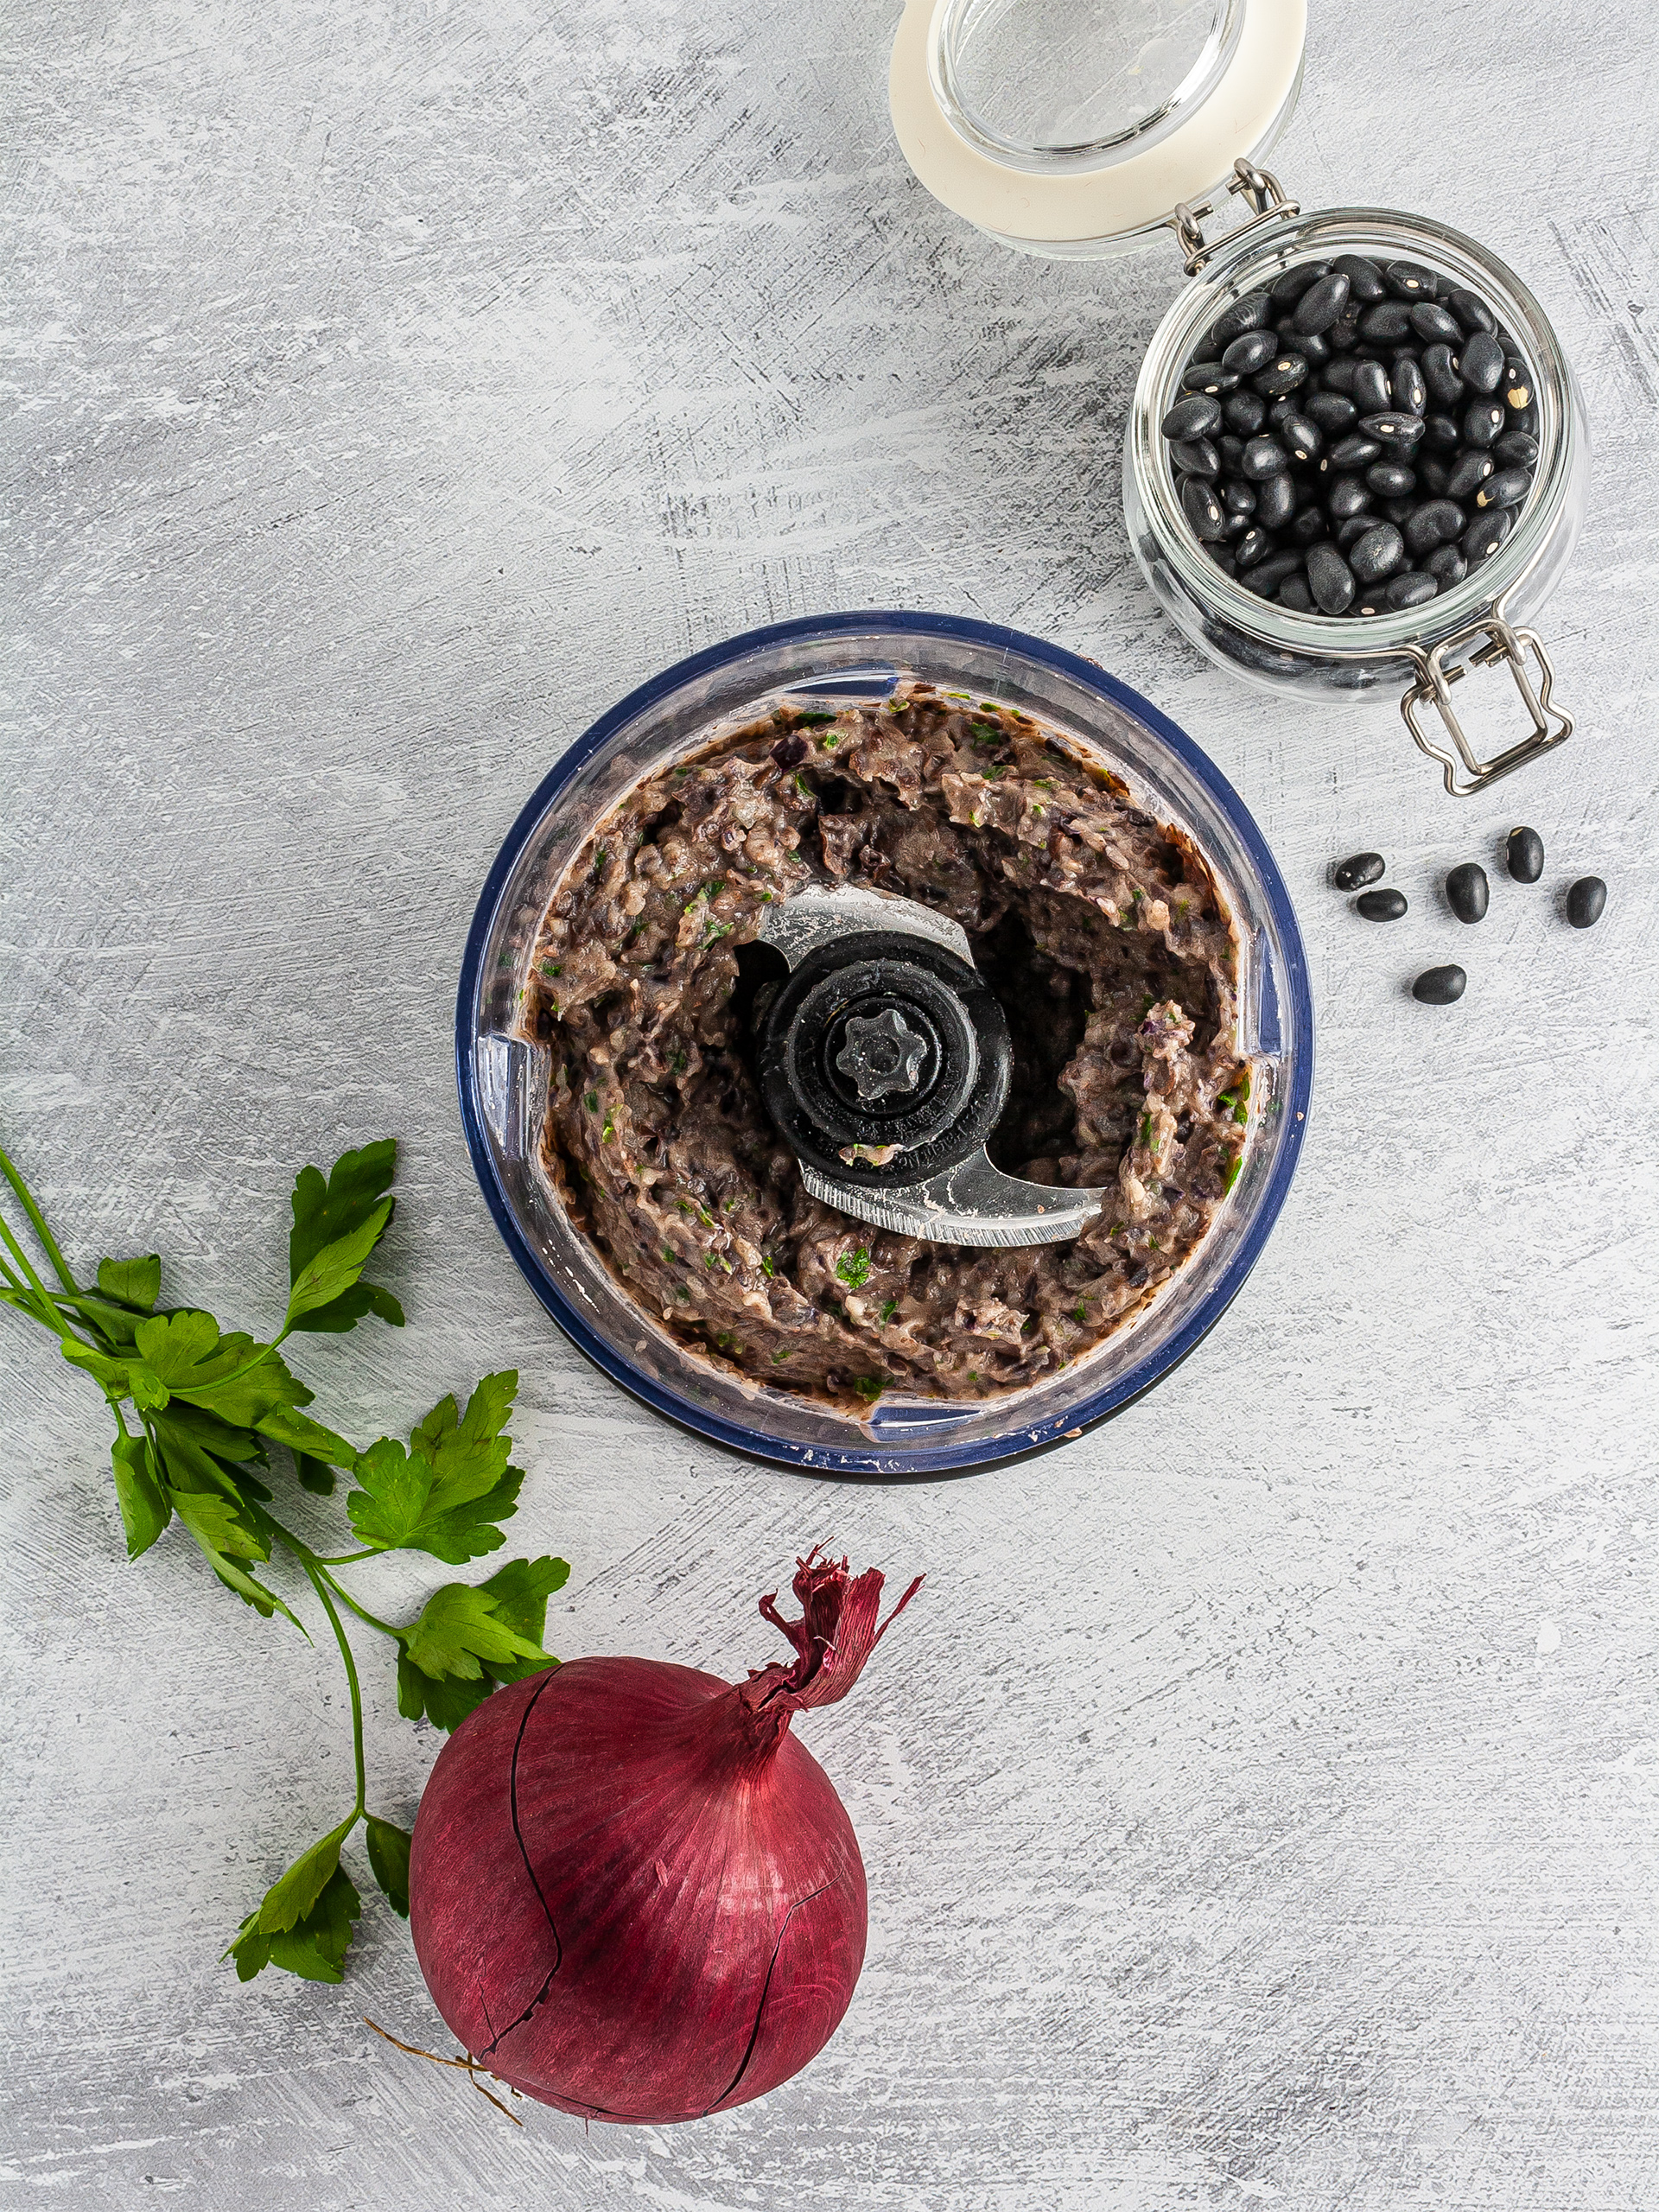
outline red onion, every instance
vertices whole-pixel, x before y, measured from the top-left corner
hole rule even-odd
[[[850,1821],[828,1776],[788,1730],[794,1713],[845,1696],[880,1639],[880,1573],[849,1573],[814,1553],[798,1562],[793,1586],[804,1618],[785,1620],[770,1595],[759,1606],[797,1652],[734,1685],[683,1665],[626,1658],[582,1658],[497,1691],[461,1725],[438,1758],[418,1809],[410,1860],[410,1923],[418,1961],[440,2012],[468,2053],[516,2089],[582,2118],[634,2123],[682,2121],[751,2101],[793,2075],[823,2048],[845,2013],[862,1963],[867,1933],[865,1872]]]

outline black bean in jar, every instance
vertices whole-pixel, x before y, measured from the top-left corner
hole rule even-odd
[[[1533,378],[1517,346],[1479,296],[1423,264],[1350,254],[1300,264],[1223,309],[1196,343],[1163,424],[1173,477],[1189,528],[1219,569],[1287,608],[1351,621],[1426,605],[1462,582],[1503,544],[1529,496],[1539,457]]]

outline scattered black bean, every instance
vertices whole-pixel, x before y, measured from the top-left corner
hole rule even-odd
[[[1599,920],[1605,908],[1606,895],[1606,887],[1603,879],[1592,875],[1579,879],[1569,888],[1567,902],[1567,918],[1575,929],[1588,929]]]
[[[1377,881],[1384,874],[1386,866],[1382,855],[1371,851],[1365,851],[1352,855],[1337,865],[1332,871],[1332,880],[1336,888],[1345,893],[1357,890]]]
[[[1421,264],[1349,255],[1300,264],[1223,309],[1194,348],[1163,425],[1179,495],[1192,531],[1224,572],[1287,608],[1354,618],[1416,607],[1455,587],[1502,545],[1529,493],[1539,454],[1531,373],[1485,302]]]
[[[1408,912],[1408,899],[1396,889],[1387,887],[1367,891],[1355,901],[1355,911],[1363,918],[1372,921],[1385,922],[1401,918]]]
[[[1539,833],[1529,827],[1517,825],[1510,834],[1506,847],[1506,861],[1509,872],[1514,880],[1533,884],[1541,879],[1544,862],[1544,849]]]
[[[1450,1005],[1460,999],[1466,987],[1466,974],[1459,965],[1449,964],[1423,971],[1413,984],[1413,996],[1421,1002],[1431,1005]]]
[[[1478,862],[1461,863],[1447,874],[1445,887],[1447,901],[1454,915],[1464,924],[1475,924],[1484,918],[1488,910],[1489,886],[1485,872]]]

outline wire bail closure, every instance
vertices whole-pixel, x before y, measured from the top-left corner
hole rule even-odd
[[[1300,204],[1288,198],[1277,177],[1240,156],[1234,161],[1234,174],[1225,188],[1230,195],[1245,197],[1255,212],[1245,222],[1226,234],[1229,244],[1268,224],[1299,216]],[[1179,202],[1168,221],[1185,255],[1185,270],[1188,276],[1197,276],[1217,249],[1205,244],[1199,223],[1215,212],[1216,201],[1211,199],[1195,206],[1187,202]]]
[[[1471,797],[1567,741],[1574,728],[1573,718],[1550,703],[1554,670],[1541,640],[1530,629],[1512,627],[1502,616],[1501,605],[1484,618],[1450,635],[1427,653],[1415,645],[1407,647],[1420,672],[1418,681],[1401,699],[1402,715],[1418,748],[1442,766],[1446,791],[1455,797]],[[1530,734],[1490,760],[1480,760],[1471,746],[1451,702],[1450,688],[1472,668],[1491,666],[1506,664],[1532,725]],[[1419,711],[1432,702],[1455,752],[1447,750]],[[1480,637],[1488,642],[1459,661],[1447,658]],[[1536,670],[1536,683],[1529,669],[1529,655]]]

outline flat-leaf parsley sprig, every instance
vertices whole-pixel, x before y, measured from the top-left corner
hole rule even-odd
[[[283,1550],[302,1570],[339,1647],[350,1695],[356,1796],[348,1813],[289,1866],[226,1948],[244,1981],[270,1964],[309,1980],[338,1983],[361,1902],[340,1851],[361,1822],[371,1872],[397,1912],[408,1916],[409,1833],[368,1811],[361,1683],[340,1609],[396,1645],[398,1709],[449,1731],[499,1686],[558,1663],[543,1647],[547,1600],[569,1573],[562,1559],[512,1560],[480,1584],[445,1583],[404,1626],[379,1618],[351,1593],[334,1571],[402,1549],[458,1566],[500,1548],[522,1481],[505,1430],[518,1380],[512,1371],[483,1377],[463,1408],[444,1396],[402,1441],[384,1436],[362,1452],[305,1410],[315,1398],[277,1349],[296,1333],[345,1332],[367,1315],[403,1326],[399,1302],[363,1272],[393,1218],[396,1145],[390,1138],[343,1155],[327,1177],[311,1165],[300,1170],[292,1194],[289,1299],[282,1326],[270,1344],[230,1331],[200,1307],[161,1306],[162,1264],[157,1255],[99,1261],[93,1288],[79,1283],[25,1181],[1,1147],[0,1166],[44,1260],[44,1273],[0,1205],[0,1301],[39,1322],[57,1338],[63,1357],[98,1382],[115,1421],[111,1470],[130,1559],[147,1551],[177,1518],[222,1583],[266,1619],[278,1611],[309,1637],[297,1614],[252,1571]],[[344,1503],[355,1547],[321,1554],[276,1518],[268,1481],[286,1459],[303,1490],[327,1497],[342,1471],[354,1482]]]

